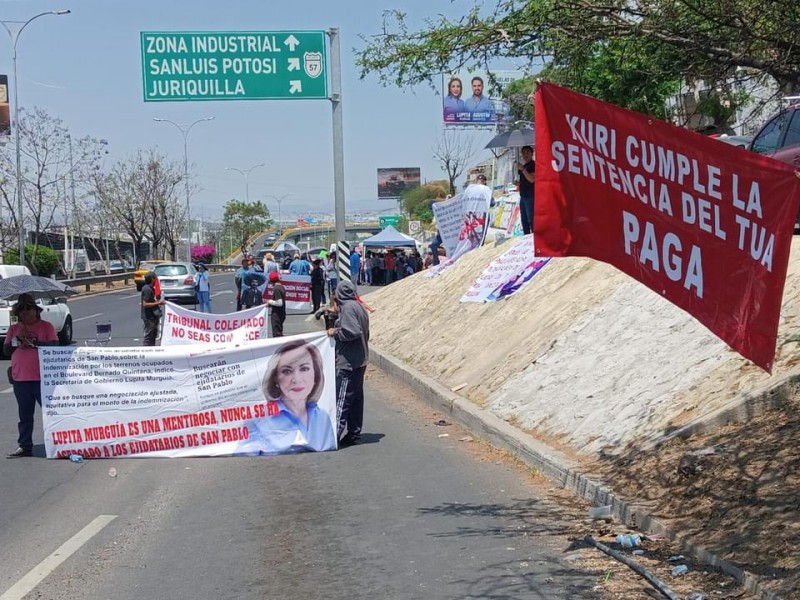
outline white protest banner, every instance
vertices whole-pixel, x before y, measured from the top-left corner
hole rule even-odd
[[[243,343],[249,340],[264,339],[269,337],[269,329],[268,307],[264,305],[228,314],[214,314],[198,312],[167,302],[164,306],[164,315],[161,339],[161,346],[203,343]]]
[[[286,289],[286,303],[287,313],[294,314],[306,314],[312,312],[311,289],[311,277],[308,275],[296,275],[280,273],[280,281]],[[264,297],[265,301],[271,298],[272,288],[272,284],[268,284],[264,293]]]
[[[532,242],[532,236],[528,235],[517,242],[517,239],[511,242],[512,247],[489,264],[461,298],[459,302],[485,302],[491,293],[522,271],[531,261],[536,260]]]
[[[513,247],[491,262],[461,298],[459,302],[484,302],[498,299],[500,296],[496,294],[507,284],[515,281],[534,266],[537,272],[549,259],[536,258],[531,234],[513,241]]]
[[[334,344],[325,334],[307,334],[276,339],[258,340],[234,348],[208,345],[179,345],[163,347],[100,348],[86,347],[44,347],[40,349],[44,437],[48,459],[78,454],[86,458],[127,457],[172,457],[273,454],[336,449],[336,422]]]
[[[525,287],[532,279],[551,259],[549,258],[537,258],[527,265],[511,279],[497,288],[488,296],[487,301],[495,301],[513,295]]]
[[[489,187],[479,184],[471,184],[461,193],[446,201],[433,203],[432,207],[436,220],[437,227],[442,239],[442,243],[446,250],[448,258],[455,260],[465,253],[481,245],[485,236],[487,219],[492,192]]]

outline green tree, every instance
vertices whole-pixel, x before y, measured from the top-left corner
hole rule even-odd
[[[408,86],[424,82],[437,83],[441,73],[473,67],[485,68],[494,59],[517,59],[528,69],[551,61],[559,67],[580,65],[582,57],[591,57],[602,49],[597,45],[632,41],[634,50],[646,53],[658,65],[666,65],[670,56],[678,59],[666,80],[680,78],[719,83],[737,75],[755,79],[771,78],[784,93],[800,88],[800,13],[795,2],[741,0],[634,0],[623,2],[606,2],[602,0],[496,0],[491,4],[475,6],[457,19],[441,16],[429,18],[418,30],[409,26],[406,14],[398,10],[385,11],[381,32],[372,36],[361,36],[366,45],[356,53],[362,77],[374,72],[384,84]],[[643,64],[646,75],[657,75],[647,64]],[[610,52],[619,52],[620,48],[610,45]]]
[[[418,220],[429,224],[433,218],[433,214],[431,206],[435,201],[444,199],[449,190],[449,182],[445,180],[439,180],[426,183],[419,187],[406,191],[402,196],[402,202],[403,208],[409,216],[409,220]]]
[[[25,244],[25,251],[26,261],[32,273],[42,276],[48,277],[57,273],[61,263],[61,258],[58,251],[46,246],[39,246],[31,244]],[[19,265],[19,253],[18,248],[13,248],[6,251],[4,255],[4,260],[5,264]]]
[[[269,210],[263,202],[259,201],[249,203],[231,199],[224,206],[223,227],[226,235],[231,235],[238,243],[242,253],[246,253],[249,239],[256,233],[263,231],[272,227],[273,223]]]
[[[631,38],[595,43],[588,52],[580,55],[568,55],[567,60],[549,62],[540,74],[542,78],[610,103],[665,119],[669,118],[667,100],[680,92],[682,78],[674,68],[682,62],[679,53],[646,40]]]

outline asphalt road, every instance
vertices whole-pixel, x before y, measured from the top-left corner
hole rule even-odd
[[[567,544],[560,525],[518,470],[501,461],[486,461],[457,440],[454,428],[431,426],[428,412],[404,390],[374,371],[368,375],[364,444],[334,452],[274,457],[203,459],[106,459],[78,463],[45,459],[38,413],[35,437],[37,458],[0,461],[0,600],[37,599],[213,599],[238,598],[402,599],[489,598],[516,599],[595,598],[596,578],[564,554]],[[77,343],[92,335],[97,320],[112,321],[112,346],[140,345],[139,295],[132,290],[71,300]],[[16,446],[16,405],[9,389],[0,389],[0,447],[5,453]],[[233,310],[232,274],[213,276],[215,313]],[[303,316],[288,317],[288,334],[320,327]]]

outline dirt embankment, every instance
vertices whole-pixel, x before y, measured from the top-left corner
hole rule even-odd
[[[796,393],[774,407],[751,411],[745,422],[683,440],[663,441],[669,433],[725,407],[748,402],[800,370],[800,239],[793,244],[783,303],[777,353],[772,376],[737,355],[693,319],[656,294],[607,265],[584,259],[553,259],[526,289],[506,301],[483,304],[460,304],[459,298],[490,261],[508,249],[513,242],[481,248],[465,256],[443,276],[429,279],[419,274],[371,294],[373,343],[397,357],[524,430],[561,447],[583,462],[588,472],[601,473],[622,496],[647,506],[654,515],[693,535],[693,540],[748,570],[775,578],[786,598],[800,598],[789,590],[800,586],[797,567],[800,526],[794,494],[799,457]]]

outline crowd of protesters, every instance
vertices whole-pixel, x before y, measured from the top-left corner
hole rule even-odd
[[[361,250],[357,249],[351,256],[351,277],[359,284],[374,286],[382,286],[391,284],[426,268],[426,263],[417,251],[408,252],[400,249],[392,249],[368,251],[363,256]]]

